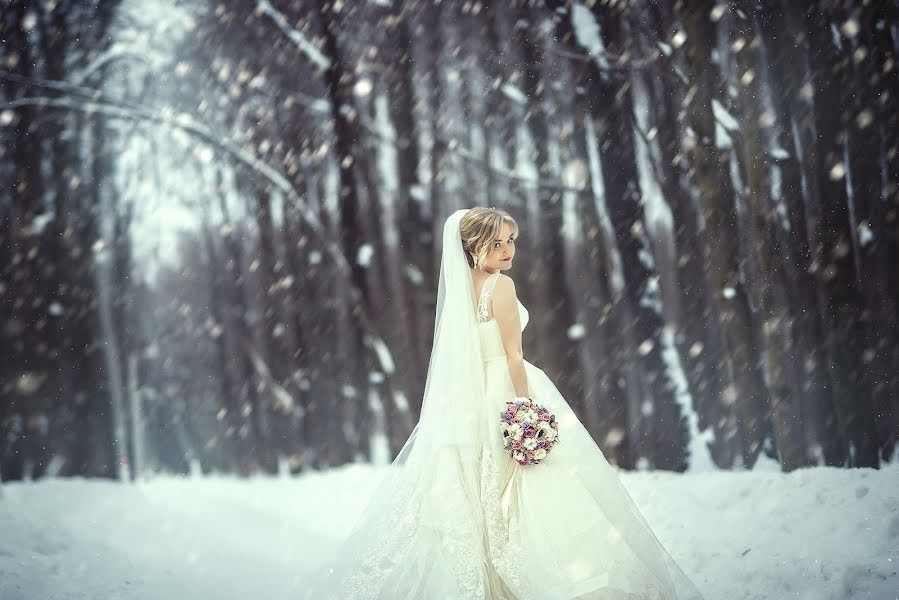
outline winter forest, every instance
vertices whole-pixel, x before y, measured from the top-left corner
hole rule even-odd
[[[518,263],[510,272],[533,319],[523,336],[525,355],[553,378],[611,463],[630,470],[751,469],[763,455],[787,471],[807,466],[877,467],[895,460],[899,418],[899,125],[899,5],[892,1],[540,0],[257,0],[193,2],[174,0],[4,0],[0,46],[0,471],[3,481],[77,475],[129,479],[156,473],[296,474],[356,462],[388,463],[417,422],[432,341],[441,226],[449,212],[467,206],[497,206],[510,212],[521,225]]]

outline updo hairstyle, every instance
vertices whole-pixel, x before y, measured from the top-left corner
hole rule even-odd
[[[502,227],[502,222],[507,221],[512,227],[514,237],[518,237],[519,228],[514,218],[504,210],[493,207],[488,208],[478,206],[470,209],[465,213],[460,221],[461,243],[470,268],[474,268],[475,264],[471,254],[478,256],[477,268],[483,269],[484,260],[491,249],[493,241],[497,238]]]

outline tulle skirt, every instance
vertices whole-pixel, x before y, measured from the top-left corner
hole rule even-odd
[[[512,598],[549,600],[698,599],[701,595],[659,542],[642,516],[613,468],[548,376],[537,366],[525,361],[530,396],[555,414],[559,422],[560,441],[540,464],[520,467],[507,456],[498,433],[487,437],[491,451],[501,458],[504,487],[498,499],[506,526],[507,538],[502,542],[520,550],[517,565],[502,564],[495,575],[511,583]],[[505,358],[485,361],[487,397],[493,404],[495,431],[498,427],[499,413],[514,393]]]
[[[525,360],[530,396],[553,412],[559,421],[559,443],[540,464],[521,467],[505,452],[499,427],[500,413],[515,395],[504,356],[484,360],[486,403],[473,421],[471,439],[459,447],[447,446],[416,452],[416,428],[354,530],[309,589],[309,600],[701,600],[702,596],[657,539],[621,483],[616,473],[545,372]]]

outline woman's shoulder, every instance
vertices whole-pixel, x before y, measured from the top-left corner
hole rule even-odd
[[[509,276],[501,272],[497,272],[496,274],[494,285],[494,293],[509,294],[515,297],[515,284],[513,279]]]

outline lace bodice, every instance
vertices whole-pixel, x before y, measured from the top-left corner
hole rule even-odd
[[[499,278],[500,272],[497,272],[490,275],[484,282],[477,304],[477,319],[478,323],[488,323],[494,321],[494,317],[490,300],[491,300],[495,285]],[[519,315],[522,331],[526,325],[529,319],[528,311],[519,300],[518,303]]]
[[[482,287],[479,299],[477,305],[477,319],[479,323],[487,322],[493,318],[492,311],[490,304],[490,299],[497,280],[501,273],[497,272],[490,275],[485,281]]]

